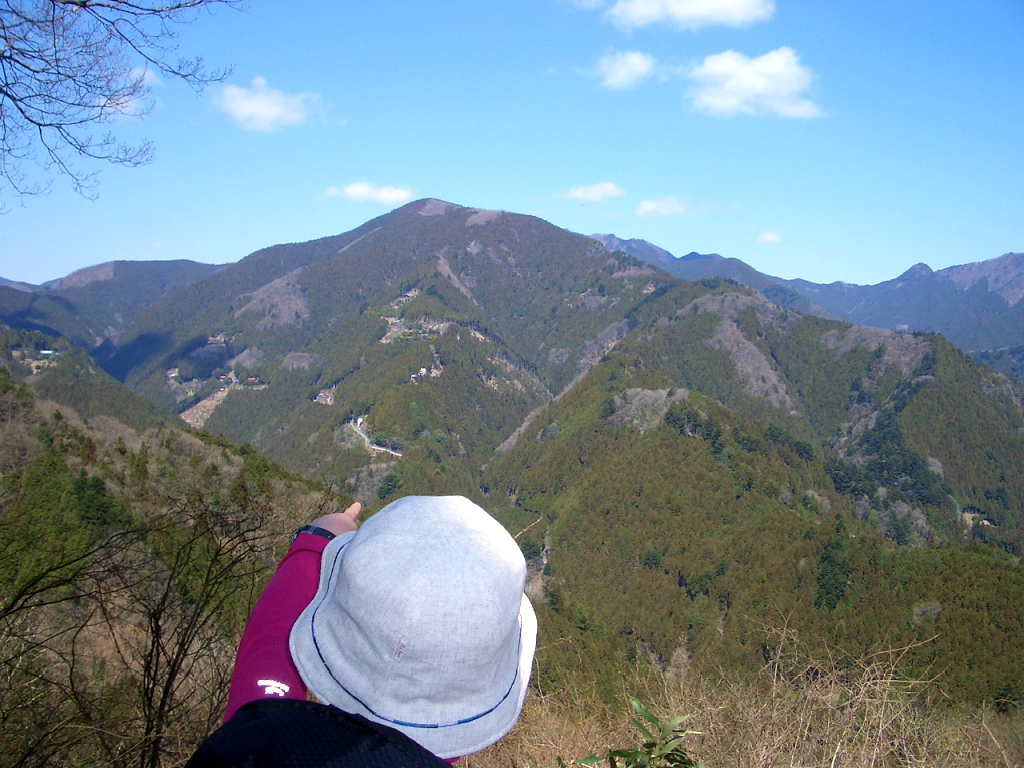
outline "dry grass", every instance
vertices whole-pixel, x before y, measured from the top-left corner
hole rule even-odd
[[[624,714],[613,714],[606,706],[587,697],[568,691],[542,697],[531,688],[520,719],[510,734],[488,749],[461,759],[458,764],[459,768],[530,768],[534,766],[555,766],[556,757],[567,759],[583,757],[606,747],[630,744],[634,737],[634,730]]]
[[[691,670],[681,681],[663,680],[658,688],[638,693],[662,719],[692,713],[686,727],[702,733],[691,738],[689,753],[710,767],[761,768],[789,766],[832,768],[936,766],[987,766],[1013,768],[1024,766],[1024,713],[1002,714],[969,711],[935,700],[937,687],[928,681],[905,681],[896,671],[907,648],[884,650],[857,660],[838,658],[812,660],[803,655],[793,636],[784,631],[770,635],[776,649],[772,662],[752,678],[740,680]],[[532,768],[554,766],[558,756],[567,760],[635,745],[639,740],[624,713],[612,713],[608,707],[569,691],[542,697],[531,692],[518,725],[507,737],[489,749],[459,761],[466,768]]]

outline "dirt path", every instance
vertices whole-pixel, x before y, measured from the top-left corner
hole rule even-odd
[[[370,453],[381,452],[389,454],[398,457],[402,457],[402,453],[380,446],[374,445],[371,441],[365,429],[356,424],[356,422],[348,422],[349,426],[363,439],[365,446]]]

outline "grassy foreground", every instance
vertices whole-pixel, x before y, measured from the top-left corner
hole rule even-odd
[[[633,681],[638,689],[626,692],[630,684],[624,681],[623,701],[635,694],[665,721],[689,713],[686,727],[693,731],[686,744],[687,755],[709,767],[821,766],[831,768],[873,766],[997,766],[1015,768],[1024,765],[1024,712],[1020,708],[975,710],[949,706],[935,681],[907,681],[895,671],[906,648],[880,651],[861,659],[834,658],[816,661],[805,657],[793,636],[781,631],[768,637],[775,647],[770,663],[750,679],[733,679],[706,669],[689,669],[676,679],[661,678],[653,684]],[[643,739],[623,712],[613,712],[583,692],[564,691],[545,696],[531,690],[520,721],[510,734],[488,750],[461,759],[463,768],[553,767],[559,757],[567,761],[638,745]]]

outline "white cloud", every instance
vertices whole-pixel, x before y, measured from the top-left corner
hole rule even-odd
[[[650,77],[655,72],[655,59],[647,54],[632,51],[614,53],[599,59],[596,66],[596,72],[602,79],[601,86],[610,89],[625,89],[635,87]]]
[[[673,197],[667,197],[641,201],[636,210],[637,217],[660,216],[672,216],[681,215],[686,212],[688,205],[686,201]]]
[[[778,232],[772,231],[767,231],[757,236],[756,240],[759,245],[779,245],[782,241],[782,237]]]
[[[152,87],[161,84],[161,80],[155,71],[146,67],[134,67],[131,71],[131,77],[134,79],[141,79],[143,84],[148,87]]]
[[[718,116],[771,114],[785,118],[815,118],[823,115],[819,107],[803,95],[809,88],[814,78],[813,73],[801,64],[795,51],[788,47],[780,48],[753,59],[731,50],[706,57],[703,63],[692,68],[687,75],[696,85],[687,91],[695,111]]]
[[[659,23],[671,24],[681,29],[695,29],[706,26],[720,24],[738,27],[769,19],[775,10],[774,0],[617,0],[607,14],[616,25],[631,28],[641,27]]]
[[[280,128],[303,124],[319,100],[319,95],[312,93],[288,94],[268,86],[265,78],[255,77],[248,88],[231,85],[223,86],[214,96],[214,105],[228,115],[237,125],[245,130],[264,132],[270,132]]]
[[[625,191],[617,185],[611,182],[603,182],[590,185],[575,187],[561,194],[560,197],[579,200],[585,202],[599,202],[612,197],[616,197],[624,195]]]
[[[383,186],[377,187],[365,182],[355,182],[342,187],[329,187],[324,191],[324,195],[330,197],[344,197],[350,200],[360,202],[373,202],[383,205],[397,205],[410,201],[413,196],[413,190],[406,186],[396,187]]]
[[[145,67],[133,67],[130,74],[131,79],[139,83],[139,87],[133,98],[125,100],[118,105],[116,110],[122,118],[134,118],[146,115],[153,111],[160,104],[159,100],[151,97],[153,88],[163,83],[154,71]]]

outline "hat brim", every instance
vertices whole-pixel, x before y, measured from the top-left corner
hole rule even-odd
[[[510,731],[520,715],[527,691],[537,640],[537,621],[535,612],[528,598],[523,594],[519,614],[520,635],[518,667],[514,681],[506,696],[493,709],[482,715],[464,722],[435,726],[413,726],[377,715],[342,687],[327,667],[316,645],[313,622],[317,607],[325,601],[336,585],[340,570],[337,565],[354,533],[347,533],[331,541],[323,552],[320,579],[316,595],[294,624],[290,634],[289,645],[293,661],[308,689],[322,702],[400,731],[442,759],[464,756],[492,745]]]

